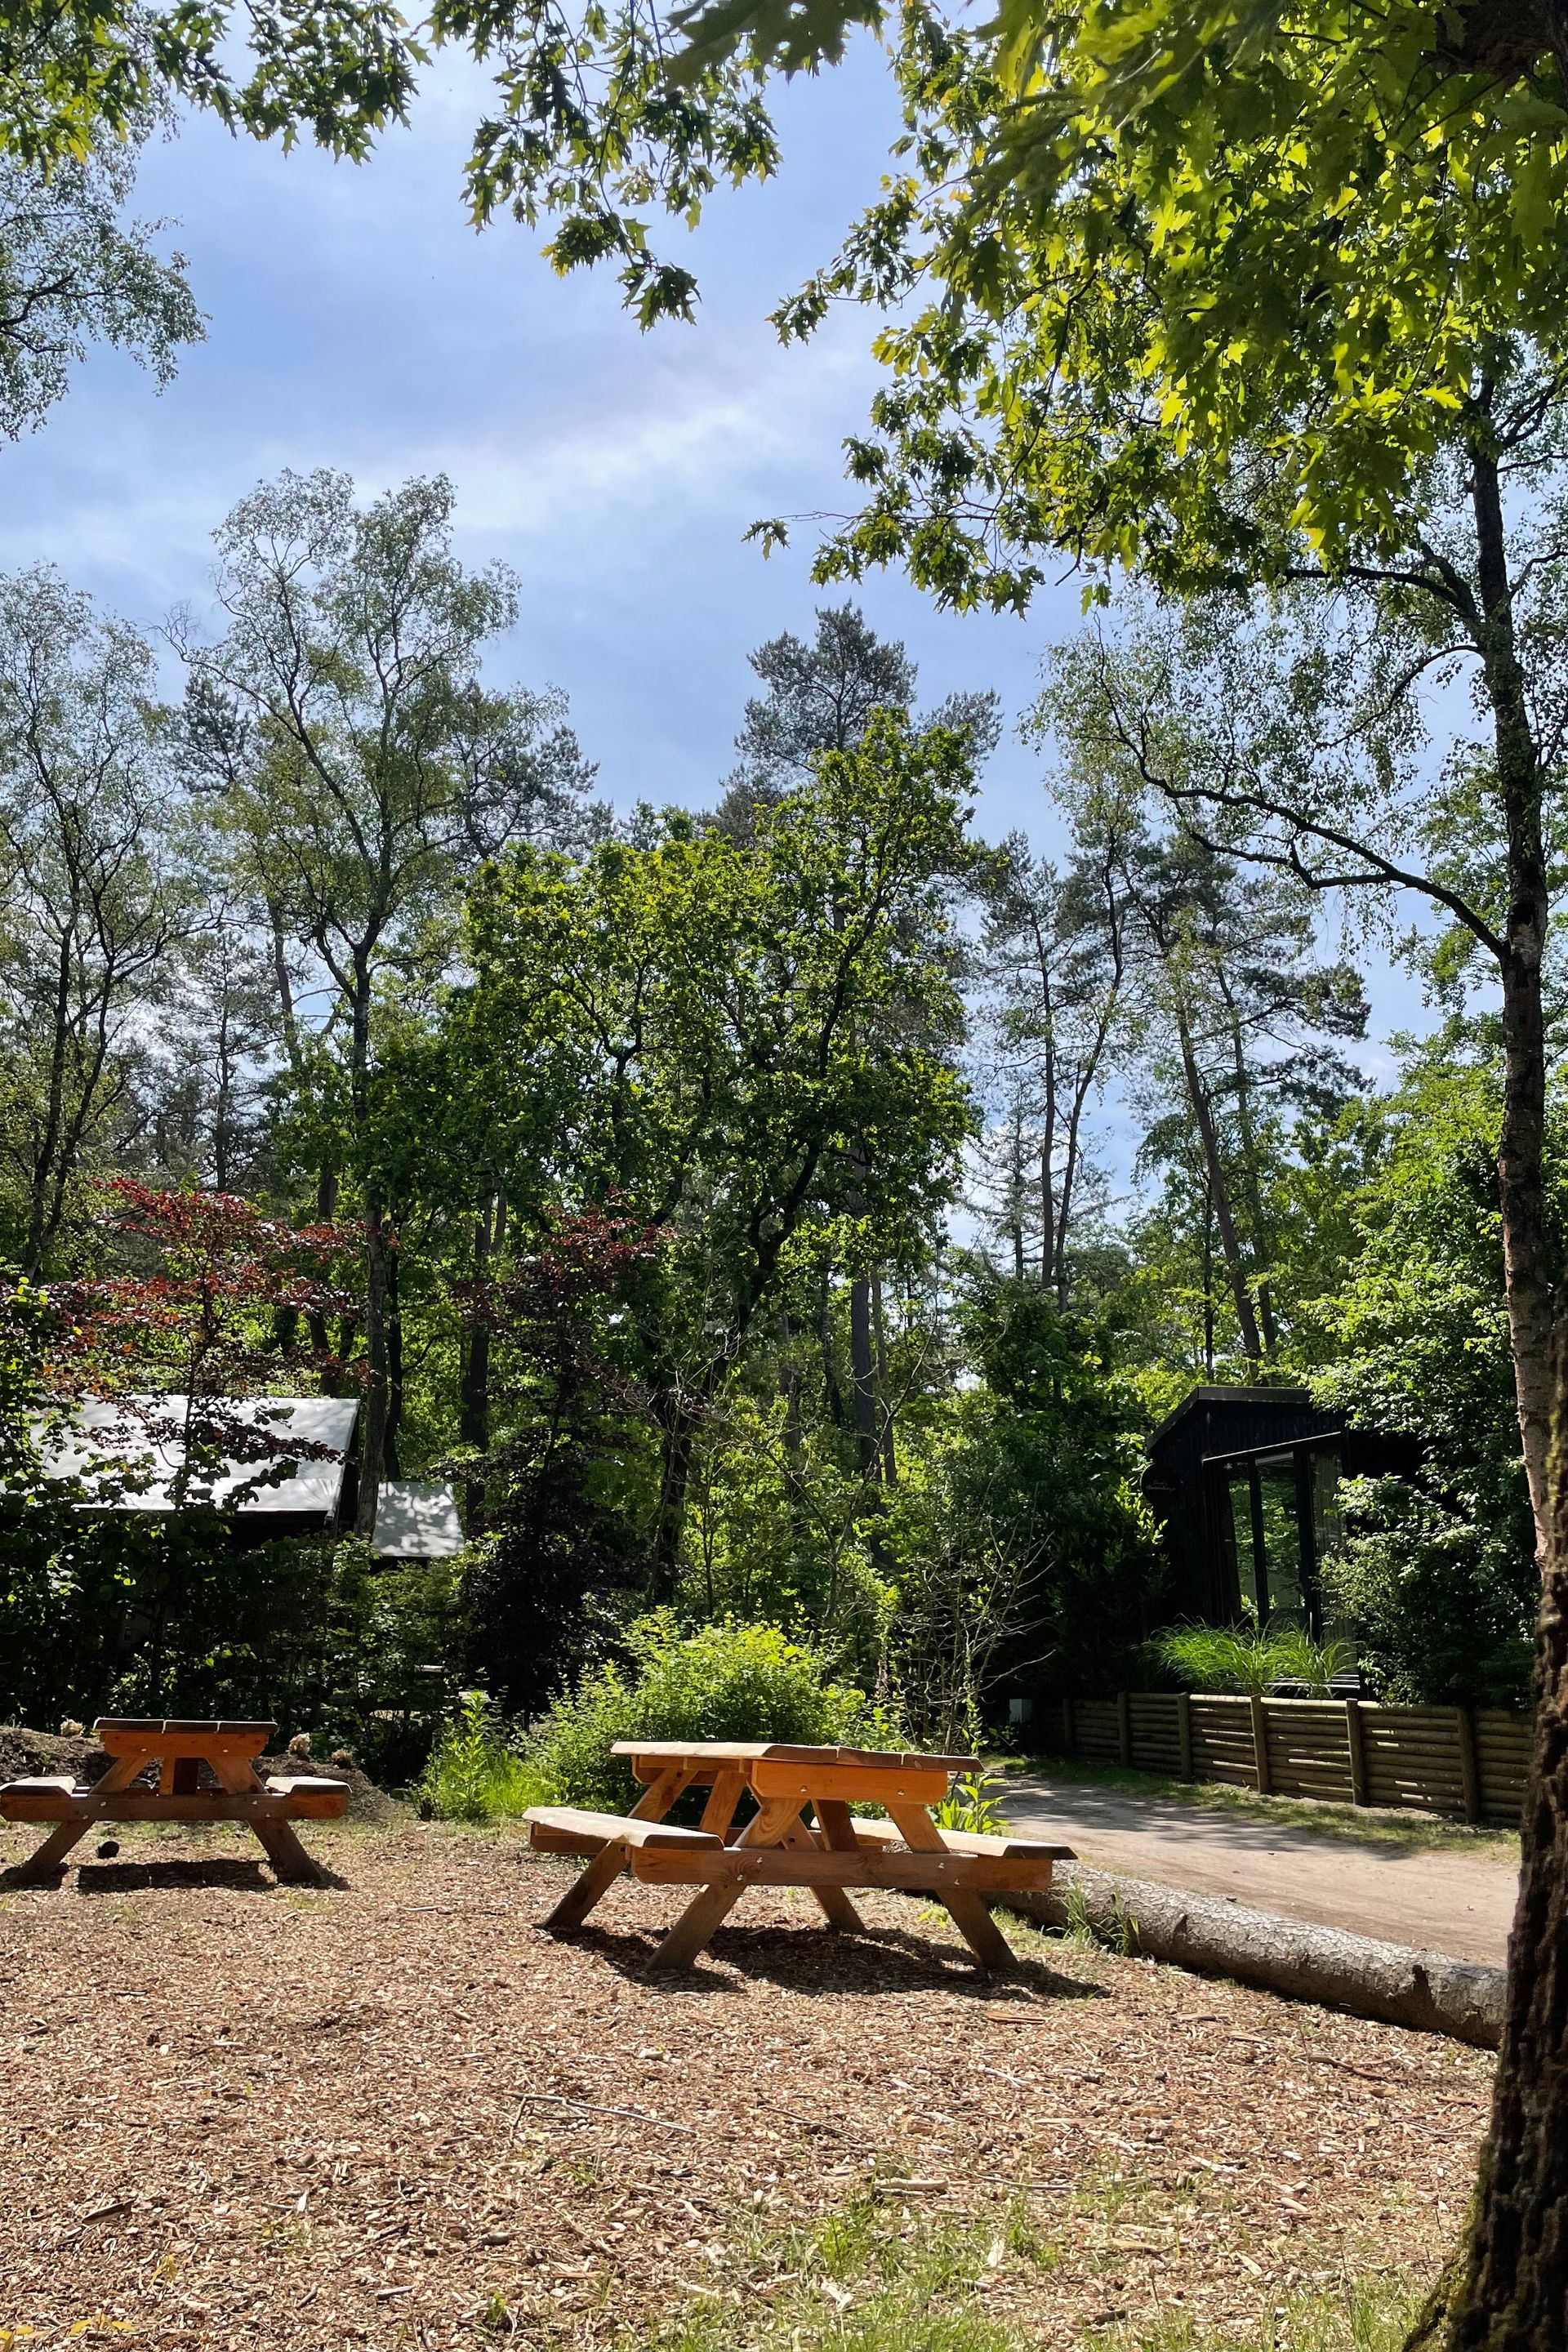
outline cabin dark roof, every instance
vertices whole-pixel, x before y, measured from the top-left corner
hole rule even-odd
[[[1150,1450],[1201,1406],[1215,1404],[1236,1406],[1242,1410],[1279,1404],[1310,1408],[1311,1402],[1309,1392],[1302,1388],[1258,1385],[1212,1384],[1196,1386],[1155,1429],[1147,1442]]]

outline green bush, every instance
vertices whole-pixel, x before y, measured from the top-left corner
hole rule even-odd
[[[1264,1696],[1280,1683],[1290,1683],[1313,1695],[1329,1695],[1334,1676],[1349,1670],[1354,1664],[1354,1651],[1345,1643],[1318,1643],[1299,1626],[1279,1624],[1261,1629],[1194,1625],[1171,1629],[1157,1638],[1156,1648],[1166,1664],[1193,1689]]]
[[[793,1641],[777,1626],[729,1620],[684,1632],[671,1612],[660,1612],[634,1622],[626,1633],[626,1662],[607,1662],[585,1674],[574,1692],[555,1702],[530,1743],[529,1757],[558,1801],[621,1812],[635,1797],[636,1784],[625,1760],[610,1755],[612,1742],[635,1737],[655,1740],[770,1740],[809,1744],[901,1745],[901,1726],[886,1707],[872,1702],[862,1690],[832,1679],[829,1660],[808,1645]]]
[[[440,1818],[479,1824],[517,1815],[547,1798],[548,1789],[538,1768],[522,1753],[493,1703],[481,1690],[464,1693],[459,1718],[442,1730],[430,1757],[418,1789],[423,1806]]]

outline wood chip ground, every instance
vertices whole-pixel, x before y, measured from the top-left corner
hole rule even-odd
[[[979,1978],[943,1914],[896,1895],[858,1897],[873,1935],[828,1936],[804,1892],[752,1893],[696,1972],[662,1983],[647,1961],[679,1895],[621,1881],[579,1939],[557,1944],[536,1927],[574,1866],[529,1855],[517,1838],[411,1823],[389,1830],[311,1827],[309,1843],[340,1882],[319,1891],[283,1887],[231,1829],[127,1832],[117,1861],[89,1860],[56,1890],[0,1891],[0,2347],[75,2340],[295,2352],[521,2342],[595,2348],[639,2342],[700,2295],[728,2297],[744,2346],[746,2302],[774,2293],[788,2225],[837,2210],[868,2188],[896,2212],[998,2218],[1020,2197],[1059,2256],[1053,2269],[1004,2259],[986,2279],[987,2305],[1045,2347],[1179,2315],[1260,2341],[1291,2292],[1368,2272],[1430,2273],[1460,2221],[1489,2096],[1490,2061],[1480,2053],[1014,1930],[1027,1964],[1016,1980]],[[0,1864],[18,1861],[35,1833],[0,1828]]]

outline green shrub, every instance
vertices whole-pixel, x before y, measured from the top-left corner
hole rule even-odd
[[[1345,1643],[1317,1643],[1300,1626],[1274,1624],[1263,1629],[1202,1626],[1174,1627],[1159,1636],[1155,1646],[1165,1663],[1193,1689],[1265,1696],[1279,1683],[1290,1683],[1313,1695],[1328,1695],[1335,1675],[1348,1671],[1354,1664],[1354,1651]]]
[[[991,1834],[1004,1832],[1008,1825],[1003,1801],[1006,1787],[999,1774],[983,1770],[956,1778],[948,1794],[932,1810],[932,1818],[941,1828]]]
[[[461,1717],[441,1732],[419,1784],[421,1800],[439,1818],[473,1823],[486,1822],[518,1814],[547,1797],[547,1787],[537,1767],[520,1750],[503,1718],[483,1691],[472,1690],[463,1695]]]
[[[857,1687],[833,1680],[829,1660],[809,1645],[793,1641],[777,1626],[729,1620],[684,1632],[671,1612],[660,1612],[636,1622],[626,1633],[626,1663],[606,1662],[584,1675],[574,1691],[555,1702],[530,1743],[530,1758],[557,1801],[623,1811],[637,1791],[628,1766],[609,1752],[615,1740],[769,1740],[811,1744],[901,1746],[901,1727],[892,1714]]]

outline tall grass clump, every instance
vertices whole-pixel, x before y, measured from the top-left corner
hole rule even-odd
[[[611,1744],[621,1739],[774,1741],[805,1744],[901,1746],[901,1727],[891,1711],[852,1685],[834,1679],[830,1659],[808,1643],[793,1640],[777,1625],[729,1620],[684,1631],[673,1612],[664,1610],[635,1622],[625,1634],[626,1657],[590,1668],[573,1691],[555,1701],[530,1742],[529,1758],[558,1801],[607,1811],[623,1811],[637,1788],[625,1759],[610,1755]]]
[[[418,1789],[423,1806],[441,1819],[481,1824],[515,1815],[548,1797],[548,1787],[535,1764],[521,1752],[511,1731],[491,1700],[480,1690],[463,1693],[458,1718],[445,1727],[433,1749]]]
[[[1334,1677],[1354,1665],[1354,1649],[1344,1642],[1319,1643],[1300,1626],[1275,1623],[1264,1628],[1197,1625],[1172,1628],[1158,1637],[1156,1646],[1163,1661],[1191,1689],[1264,1696],[1282,1683],[1311,1696],[1330,1696]]]

